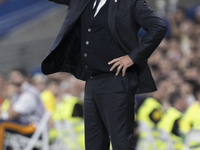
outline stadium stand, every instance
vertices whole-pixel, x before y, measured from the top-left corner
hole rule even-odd
[[[6,1],[1,5],[0,6],[0,37],[6,35],[9,31],[18,26],[30,20],[53,7],[55,7],[56,6],[51,3],[50,3],[45,0],[16,0],[12,1]]]

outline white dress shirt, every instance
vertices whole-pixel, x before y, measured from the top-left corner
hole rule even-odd
[[[99,4],[94,15],[94,18],[98,13],[99,11],[106,2],[108,0],[100,0]],[[97,0],[94,2],[93,9],[95,7],[96,3]]]

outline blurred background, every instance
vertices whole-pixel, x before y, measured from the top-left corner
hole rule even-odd
[[[200,111],[200,30],[200,0],[146,0],[148,4],[164,21],[168,27],[168,31],[165,38],[157,49],[148,60],[155,80],[159,90],[153,94],[148,94],[136,95],[135,129],[135,133],[134,137],[137,145],[137,150],[165,150],[180,150],[189,149],[198,150],[200,146]],[[84,82],[77,80],[69,74],[65,73],[58,73],[47,76],[42,75],[40,66],[60,28],[67,12],[67,6],[60,5],[44,0],[0,0],[0,88],[2,92],[5,88],[7,79],[10,71],[13,67],[20,66],[28,70],[30,76],[28,80],[41,92],[41,97],[47,110],[52,110],[54,114],[53,121],[53,126],[55,130],[49,133],[50,141],[56,147],[59,145],[61,149],[84,149],[84,142],[80,142],[84,135],[77,136],[77,132],[74,128],[74,123],[73,116],[64,117],[60,119],[54,116],[59,116],[61,105],[62,104],[63,109],[67,108],[66,104],[60,103],[68,99],[72,100],[78,98],[71,107],[75,108],[82,113],[84,90]],[[69,133],[61,136],[59,133],[65,130],[66,127],[74,130],[73,134]],[[78,136],[71,139],[79,139],[73,144],[69,144],[69,137]],[[70,121],[70,125],[61,123],[55,124],[59,120]],[[1,105],[3,105],[5,95],[0,91]],[[142,28],[138,34],[141,39],[145,32]],[[83,129],[82,114],[79,114],[81,125],[81,132]],[[197,137],[197,140],[190,141],[190,137]],[[51,95],[48,103],[48,96],[42,96],[42,92],[45,95]],[[52,104],[52,100],[54,105],[53,108],[48,106]],[[58,138],[65,137],[65,141]],[[80,107],[75,107],[76,104],[80,104]],[[75,145],[79,144],[78,148]],[[52,91],[49,93],[45,91]],[[71,96],[70,98],[65,96]]]

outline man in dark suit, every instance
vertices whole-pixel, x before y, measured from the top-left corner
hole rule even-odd
[[[85,136],[86,150],[109,150],[110,139],[114,150],[134,150],[133,132],[134,112],[134,97],[136,93],[152,92],[156,90],[156,87],[147,64],[147,60],[162,40],[167,30],[165,25],[161,19],[150,9],[144,0],[99,0],[71,0],[51,0],[57,3],[68,5],[68,12],[59,33],[54,42],[50,50],[48,55],[42,63],[42,70],[44,74],[49,74],[57,72],[67,72],[72,73],[77,79],[86,80],[84,107],[85,131]],[[147,31],[139,43],[137,32],[141,27]]]

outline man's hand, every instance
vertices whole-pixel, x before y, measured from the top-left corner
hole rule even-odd
[[[117,76],[121,70],[122,68],[122,75],[124,78],[126,71],[126,69],[134,64],[134,63],[131,58],[127,55],[114,59],[108,63],[109,65],[113,64],[113,65],[110,70],[111,71],[115,68],[117,67],[117,71],[115,75]]]

